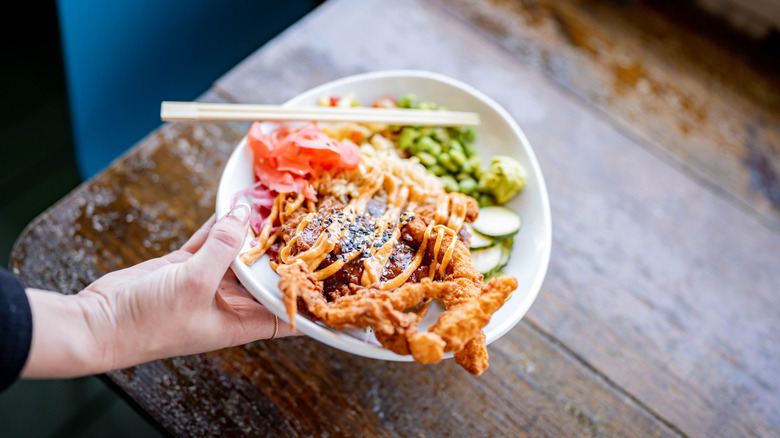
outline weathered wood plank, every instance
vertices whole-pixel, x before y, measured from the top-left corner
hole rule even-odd
[[[441,4],[476,26],[511,52],[520,61],[542,71],[560,85],[597,107],[625,131],[695,176],[722,191],[735,201],[755,212],[776,230],[780,232],[780,58],[762,51],[760,44],[734,32],[727,24],[694,9],[690,2],[606,2],[594,0],[539,1],[438,0]]]
[[[523,324],[491,347],[491,367],[481,378],[470,376],[450,360],[434,366],[376,361],[347,354],[305,338],[260,342],[207,354],[157,361],[109,374],[110,379],[166,429],[176,436],[429,436],[678,436],[674,431],[558,345]],[[14,252],[14,269],[29,286],[74,292],[105,272],[160,255],[177,246],[213,211],[214,192],[225,158],[247,129],[245,124],[211,123],[185,124],[168,124],[147,138],[118,162],[37,219],[20,239]]]
[[[501,434],[560,435],[639,435],[681,432],[691,435],[776,435],[780,421],[778,397],[777,305],[772,295],[778,283],[778,235],[630,139],[583,105],[439,9],[413,2],[333,1],[276,40],[217,84],[218,94],[240,101],[278,102],[329,79],[361,71],[403,67],[436,70],[467,81],[499,100],[517,118],[535,146],[550,187],[555,226],[555,247],[547,283],[528,318],[534,330],[524,323],[491,347],[492,365],[487,375],[469,382],[448,363],[438,367],[380,363],[343,354],[304,339],[255,344],[237,349],[148,364],[110,375],[172,432],[183,435],[258,431],[310,434],[363,434],[382,423],[384,434],[406,435],[415,422],[468,435],[485,430],[484,419]],[[22,237],[14,254],[14,267],[31,285],[74,291],[104,272],[153,256],[178,245],[212,210],[214,190],[223,161],[246,127],[238,124],[178,124],[157,131],[111,169],[44,214]],[[285,383],[346,408],[344,422],[322,424],[301,414],[319,406],[306,394],[299,405]],[[459,410],[445,403],[474,402],[486,408]],[[382,421],[374,410],[377,402],[392,401]],[[360,386],[379,380],[376,392]],[[643,408],[672,425],[671,430]],[[506,389],[523,387],[519,396]],[[433,402],[441,408],[421,411]],[[351,25],[333,26],[334,19]],[[380,16],[385,30],[373,20]]]
[[[780,427],[780,353],[773,343],[780,331],[779,306],[773,295],[780,283],[780,236],[719,192],[646,148],[587,106],[482,37],[465,30],[460,22],[443,14],[434,6],[374,1],[358,5],[335,1],[265,48],[218,82],[216,88],[221,94],[243,102],[279,102],[321,82],[357,72],[395,68],[417,68],[438,71],[469,82],[503,104],[525,129],[539,156],[551,194],[554,224],[554,250],[547,282],[528,318],[670,423],[689,435],[777,435]],[[376,31],[376,23],[364,17],[380,17],[383,24],[394,31],[390,37]],[[733,106],[716,117],[740,117],[741,106]],[[348,27],[322,32],[335,19],[351,23]],[[373,38],[349,37],[372,34]]]
[[[106,172],[82,185],[50,209],[58,214],[47,214],[38,218],[21,234],[14,247],[12,267],[21,274],[40,273],[40,277],[28,277],[40,286],[68,293],[77,291],[102,274],[160,255],[177,248],[214,212],[214,200],[221,170],[228,155],[245,134],[249,125],[244,123],[183,124],[156,131],[110,165]],[[215,97],[204,96],[205,101]]]
[[[376,361],[347,354],[304,338],[255,343],[208,354],[151,363],[111,376],[117,383],[158,416],[163,425],[176,435],[202,436],[212,434],[310,436],[524,436],[676,436],[671,430],[618,392],[533,330],[523,325],[492,347],[491,371],[480,378],[468,377],[451,361],[434,366]]]

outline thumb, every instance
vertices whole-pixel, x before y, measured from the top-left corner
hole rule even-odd
[[[224,275],[233,260],[239,253],[243,245],[246,236],[250,211],[248,205],[243,203],[237,205],[226,215],[215,223],[202,246],[188,261],[195,272],[200,272],[199,277],[214,281],[215,287]]]

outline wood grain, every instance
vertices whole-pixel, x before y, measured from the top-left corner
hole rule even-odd
[[[354,356],[303,338],[260,342],[207,354],[155,362],[112,375],[112,379],[132,395],[175,435],[196,436],[222,435],[241,436],[487,436],[676,436],[673,432],[642,409],[633,400],[628,400],[556,346],[523,324],[492,347],[491,370],[481,378],[468,377],[452,360],[433,366],[378,361]]]
[[[247,131],[248,123],[224,123],[173,124],[152,133],[98,176],[79,187],[28,226],[14,246],[12,266],[16,272],[29,278],[41,287],[68,293],[76,292],[101,275],[177,249],[214,211],[214,199],[221,170],[230,152]],[[213,99],[204,95],[205,100]]]
[[[438,0],[442,5],[476,26],[508,50],[521,62],[543,72],[558,84],[596,107],[624,131],[694,177],[709,185],[780,231],[780,58],[761,49],[761,44],[735,32],[728,25],[693,8],[690,2],[645,2],[582,0],[549,1],[507,0]]]
[[[771,435],[779,433],[780,353],[771,341],[780,333],[779,306],[773,296],[780,281],[780,238],[776,232],[721,192],[655,153],[653,146],[641,143],[576,97],[553,85],[542,73],[533,70],[480,35],[465,30],[457,19],[443,15],[437,7],[411,2],[408,10],[377,1],[346,8],[336,1],[244,63],[216,84],[218,92],[244,102],[284,99],[321,82],[357,72],[395,68],[433,69],[465,81],[496,99],[510,111],[534,145],[548,183],[553,210],[554,245],[550,271],[541,295],[529,314],[530,320],[651,408],[666,421],[690,435]],[[372,24],[360,18],[375,13],[393,31],[393,38],[348,39],[346,33],[370,33]],[[324,33],[314,41],[306,37],[337,16],[354,24],[347,30]],[[307,80],[307,65],[319,65],[315,79]],[[286,81],[293,90],[278,93],[278,82]],[[287,69],[274,73],[273,66],[284,62]],[[739,106],[730,110],[738,117]]]
[[[330,0],[218,81],[206,101],[279,103],[312,86],[349,74],[391,68],[415,68],[439,71],[471,84],[502,103],[524,129],[536,151],[547,180],[553,210],[554,245],[549,274],[536,303],[524,321],[489,348],[492,366],[481,378],[470,377],[450,361],[433,366],[375,361],[346,354],[305,338],[260,342],[217,352],[153,362],[109,374],[110,378],[167,430],[178,436],[247,435],[292,436],[775,436],[780,428],[780,352],[775,344],[780,328],[773,294],[780,282],[780,237],[771,227],[708,183],[653,153],[654,147],[629,136],[608,117],[551,82],[549,78],[439,6],[419,1]],[[106,171],[79,188],[32,223],[15,246],[12,268],[29,285],[73,293],[105,272],[163,254],[181,244],[213,211],[215,188],[225,160],[248,126],[238,123],[164,124]]]
[[[377,361],[350,355],[305,338],[260,342],[207,354],[157,361],[108,374],[109,378],[165,429],[176,436],[258,436],[446,436],[596,436],[602,434],[629,436],[677,436],[674,430],[645,410],[640,402],[630,399],[555,343],[524,324],[491,347],[491,368],[480,378],[470,376],[451,360],[434,366]],[[167,124],[138,145],[126,156],[36,220],[19,241],[14,252],[14,269],[28,286],[74,293],[102,274],[159,255],[179,246],[213,211],[215,185],[226,157],[245,131],[246,125],[218,123]]]

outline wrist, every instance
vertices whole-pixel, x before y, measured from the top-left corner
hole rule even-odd
[[[21,376],[27,378],[58,378],[83,376],[105,371],[105,355],[103,349],[89,326],[86,310],[79,296],[70,296],[52,292],[34,289],[27,289],[33,320],[33,337],[29,355]]]
[[[156,331],[147,329],[152,326],[143,319],[147,312],[138,307],[129,299],[127,294],[119,292],[109,295],[90,289],[85,289],[77,294],[79,305],[82,309],[86,324],[95,348],[95,360],[96,372],[101,372],[128,367],[163,357],[160,351],[164,351]]]
[[[92,347],[92,367],[94,373],[100,373],[119,368],[120,359],[117,357],[116,350],[118,328],[113,314],[113,310],[107,298],[97,293],[88,290],[84,290],[73,296],[82,313],[86,330],[85,339],[89,339]]]

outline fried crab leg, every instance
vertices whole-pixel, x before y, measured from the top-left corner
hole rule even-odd
[[[441,299],[446,309],[427,333],[417,334],[410,339],[409,351],[416,359],[424,363],[420,358],[436,362],[442,358],[444,352],[455,351],[456,362],[474,374],[480,375],[487,367],[487,355],[484,335],[481,330],[489,321],[492,314],[501,307],[511,292],[518,286],[515,278],[502,276],[492,279],[483,287],[483,276],[473,268],[469,252],[465,245],[456,240],[454,253],[446,274],[443,279],[444,283],[453,283],[457,285],[450,293],[434,297]],[[414,240],[421,239],[426,227],[424,221],[414,221],[408,225],[408,231]],[[453,237],[445,234],[443,246],[449,245]]]
[[[371,325],[377,325],[386,321],[403,322],[407,320],[416,322],[416,314],[408,314],[403,311],[419,303],[425,296],[426,292],[432,291],[439,295],[444,295],[455,286],[451,283],[434,282],[426,278],[421,283],[408,283],[392,291],[384,291],[373,288],[360,288],[352,295],[344,296],[333,302],[327,302],[322,292],[322,282],[318,281],[308,272],[306,264],[299,259],[290,265],[278,264],[277,271],[281,276],[279,286],[284,294],[283,299],[293,328],[299,298],[304,302],[308,311],[328,325],[337,329],[350,328],[361,328]]]
[[[375,336],[383,346],[398,354],[410,354],[420,363],[435,363],[441,360],[445,352],[454,351],[457,363],[473,374],[480,375],[487,367],[487,353],[482,329],[489,321],[492,314],[501,307],[509,295],[517,286],[516,280],[510,277],[499,277],[491,280],[483,288],[483,276],[472,267],[469,250],[456,237],[445,233],[442,237],[442,248],[454,243],[454,250],[443,278],[436,282],[426,277],[418,283],[407,283],[393,290],[385,291],[370,287],[355,288],[354,293],[328,303],[322,292],[324,286],[312,276],[304,262],[298,260],[290,264],[280,264],[275,268],[281,277],[279,285],[284,294],[284,301],[293,329],[299,298],[316,318],[335,329],[373,327]],[[420,303],[435,298],[441,299],[446,309],[427,333],[418,333],[417,328],[418,314],[406,311]],[[428,226],[425,221],[418,218],[409,223],[404,231],[416,242],[421,242]],[[428,258],[444,258],[443,254],[436,254],[429,248]]]

